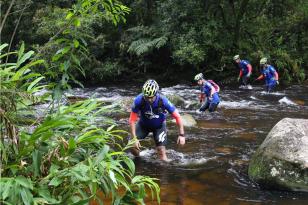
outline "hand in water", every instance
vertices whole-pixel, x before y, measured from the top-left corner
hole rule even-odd
[[[185,143],[185,137],[181,136],[178,136],[177,143],[177,144],[184,145]]]
[[[138,150],[140,150],[141,145],[138,139],[136,139],[136,141],[134,145],[134,147]]]

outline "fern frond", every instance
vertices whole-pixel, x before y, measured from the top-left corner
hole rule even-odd
[[[139,56],[150,52],[154,49],[158,49],[166,45],[168,39],[166,39],[168,38],[164,36],[162,37],[156,38],[152,40],[150,39],[143,38],[132,42],[128,49],[128,52],[131,53],[135,54]]]

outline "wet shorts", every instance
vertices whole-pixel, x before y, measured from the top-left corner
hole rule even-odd
[[[139,121],[136,125],[136,134],[138,139],[143,139],[147,137],[150,132],[154,133],[153,134],[153,136],[156,146],[166,146],[167,142],[167,135],[166,122],[163,123],[161,127],[162,128],[154,129],[150,129],[146,127],[140,125],[140,123]]]

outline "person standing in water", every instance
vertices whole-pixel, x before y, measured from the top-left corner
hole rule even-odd
[[[129,121],[131,129],[131,133],[132,137],[135,141],[134,146],[131,151],[134,156],[139,156],[140,150],[140,144],[139,139],[143,139],[147,137],[150,132],[152,132],[156,146],[157,154],[158,152],[159,159],[166,161],[168,160],[166,153],[167,136],[166,121],[166,111],[170,113],[175,119],[179,129],[179,133],[177,141],[177,144],[184,145],[185,143],[184,128],[181,117],[179,113],[173,104],[164,96],[158,93],[159,86],[155,80],[150,79],[145,82],[143,86],[142,91],[134,100],[131,111]]]
[[[241,60],[239,55],[235,55],[233,58],[233,59],[237,64],[240,69],[240,72],[238,77],[237,79],[239,83],[241,79],[241,85],[247,86],[249,81],[249,79],[252,73],[252,67],[248,60]]]
[[[262,73],[256,80],[266,79],[265,80],[266,89],[268,93],[272,91],[279,83],[279,77],[277,72],[276,69],[272,66],[268,64],[268,59],[266,58],[262,58],[260,61],[260,65],[262,69]]]
[[[194,77],[194,79],[201,88],[201,91],[200,102],[203,103],[199,109],[200,112],[203,112],[208,109],[210,113],[211,112],[214,112],[217,108],[217,107],[220,102],[220,98],[218,93],[220,89],[219,87],[214,81],[210,80],[205,80],[203,75],[201,72]],[[204,98],[204,103],[203,101]]]

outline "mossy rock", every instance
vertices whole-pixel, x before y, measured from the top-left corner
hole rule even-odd
[[[184,107],[185,103],[185,99],[178,95],[174,94],[170,95],[172,94],[167,94],[169,95],[165,95],[169,100],[169,101],[177,107],[177,106]]]
[[[295,119],[285,118],[275,125],[261,145],[257,150],[251,159],[249,166],[248,173],[250,178],[264,187],[275,189],[297,191],[308,191],[308,120],[302,119]]]

